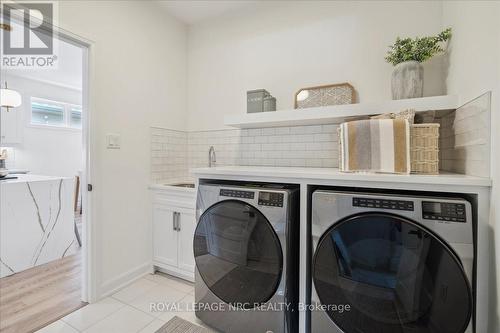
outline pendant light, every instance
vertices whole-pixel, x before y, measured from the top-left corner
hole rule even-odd
[[[10,89],[8,89],[7,82],[5,82],[5,88],[0,88],[0,106],[3,107],[7,108],[7,112],[8,111],[12,108],[19,107],[22,103],[22,99],[20,93],[14,90]]]

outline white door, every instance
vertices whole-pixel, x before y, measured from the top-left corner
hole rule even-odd
[[[177,266],[178,261],[177,256],[178,232],[175,230],[174,219],[175,210],[170,206],[158,204],[154,204],[153,209],[153,260],[168,265]]]
[[[186,271],[194,272],[195,268],[195,264],[193,248],[193,242],[196,225],[195,211],[187,209],[179,209],[180,216],[179,217],[179,233],[178,256],[178,268]]]

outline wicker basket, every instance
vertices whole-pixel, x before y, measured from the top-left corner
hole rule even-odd
[[[440,124],[430,123],[428,124],[415,124],[410,126],[411,134],[411,145],[410,149],[411,155],[411,172],[419,174],[439,174],[439,130]]]

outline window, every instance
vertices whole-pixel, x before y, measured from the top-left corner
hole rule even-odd
[[[70,106],[70,127],[75,128],[81,128],[82,126],[82,107],[77,105],[74,105]]]
[[[41,125],[60,126],[64,126],[64,106],[52,103],[38,102],[32,102],[32,113],[31,122],[32,124]]]
[[[30,125],[45,126],[80,129],[82,128],[82,108],[80,105],[76,105],[60,102],[51,101],[33,97],[31,100],[31,114]]]

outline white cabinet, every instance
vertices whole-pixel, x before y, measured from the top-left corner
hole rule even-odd
[[[155,270],[160,270],[164,272],[187,280],[194,281],[194,273],[195,265],[193,249],[193,245],[194,233],[196,225],[195,210],[195,191],[192,189],[182,189],[166,187],[162,189],[158,188],[154,189],[153,202],[153,226],[152,230],[153,250],[153,265]]]
[[[167,205],[159,204],[154,204],[153,215],[153,259],[155,262],[176,267],[178,263],[177,253],[178,251],[178,233],[175,227],[176,213],[175,208]]]
[[[2,107],[0,115],[0,145],[5,145],[16,144],[21,143],[22,137],[21,133],[22,129],[21,121],[21,109],[17,109],[11,108],[8,112],[7,109]]]

